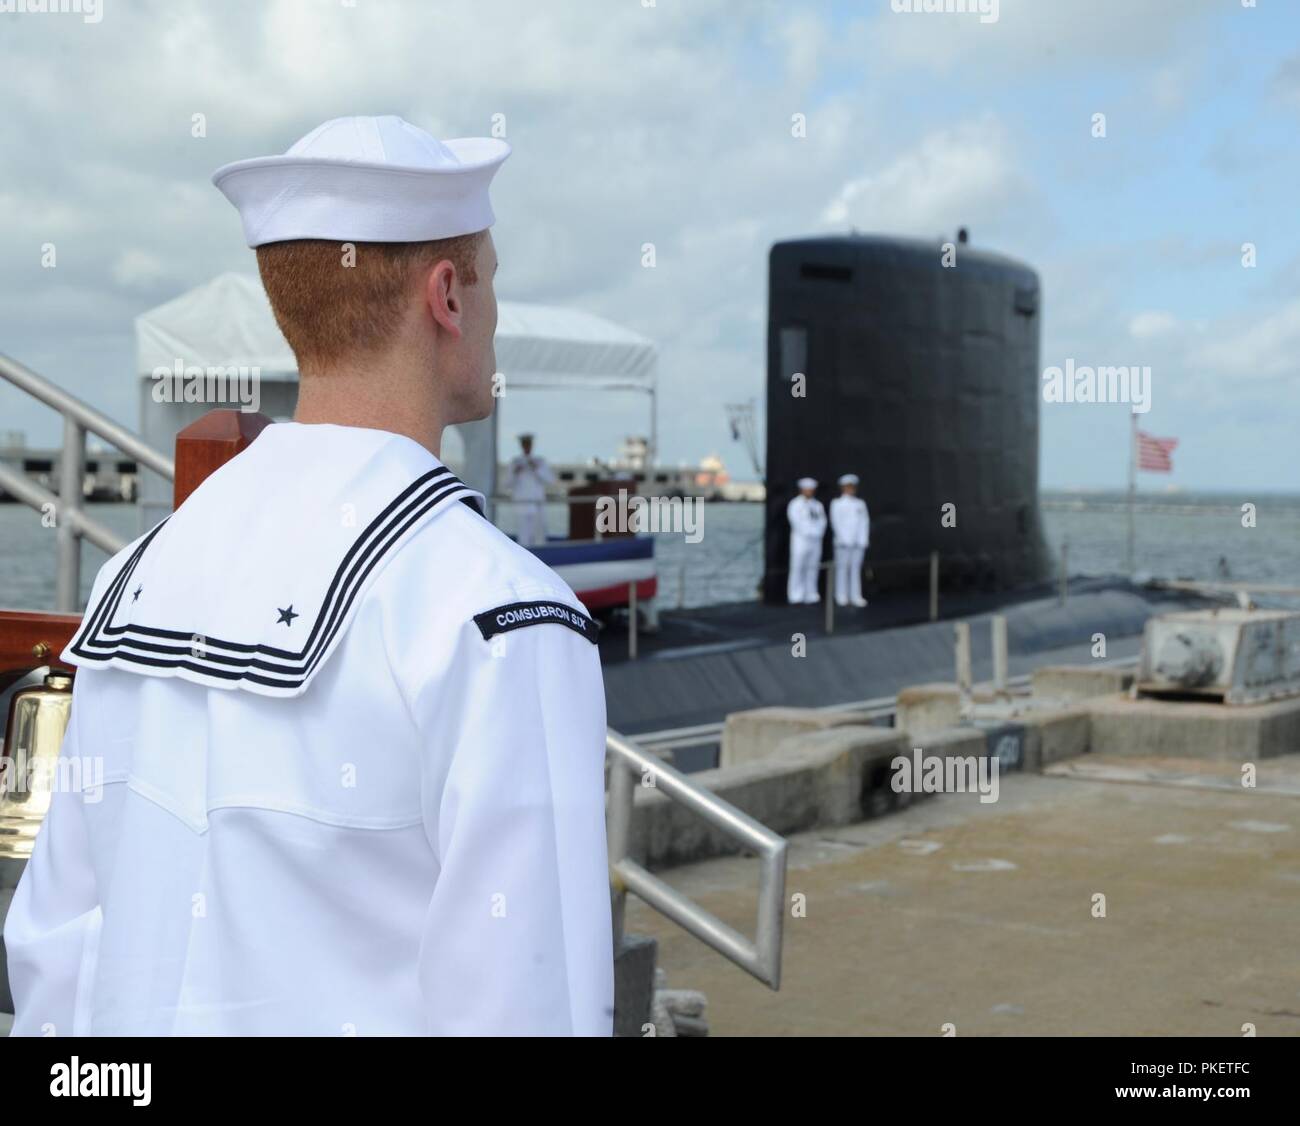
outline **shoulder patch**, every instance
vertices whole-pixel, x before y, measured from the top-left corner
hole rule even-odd
[[[509,603],[476,615],[473,620],[486,641],[496,635],[524,627],[551,623],[563,625],[583,636],[593,644],[597,644],[599,628],[595,621],[574,607],[555,601],[541,600]]]

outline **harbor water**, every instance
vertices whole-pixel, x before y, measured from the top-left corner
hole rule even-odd
[[[1300,587],[1300,494],[1237,495],[1182,493],[1139,497],[1135,518],[1135,570],[1161,578],[1262,583]],[[762,504],[708,502],[703,505],[702,536],[693,544],[681,533],[661,532],[656,535],[660,606],[666,609],[755,600],[762,572]],[[1125,569],[1128,518],[1124,493],[1043,493],[1043,520],[1049,547],[1059,563],[1063,543],[1067,548],[1067,568],[1071,575],[1117,574]],[[0,605],[22,609],[52,609],[55,590],[55,530],[43,526],[39,515],[22,504],[0,504]],[[128,540],[138,534],[138,516],[134,504],[89,504],[92,517]],[[83,603],[105,554],[87,543],[83,548]],[[547,515],[550,535],[563,534],[566,510],[564,504],[550,504]],[[506,505],[500,521],[508,531],[513,525]]]

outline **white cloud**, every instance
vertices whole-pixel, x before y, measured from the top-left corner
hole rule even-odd
[[[1163,311],[1144,311],[1133,317],[1129,324],[1130,335],[1137,339],[1147,339],[1168,334],[1176,330],[1179,326],[1178,318],[1171,313]]]
[[[1238,317],[1210,332],[1201,344],[1200,362],[1205,368],[1239,380],[1280,378],[1288,382],[1292,390],[1300,389],[1300,298],[1293,298],[1272,311],[1248,320]]]
[[[825,35],[820,18],[725,0],[612,5],[602,0],[540,6],[532,0],[482,0],[469,4],[231,0],[217,5],[143,0],[109,7],[103,23],[90,28],[64,20],[10,20],[0,47],[0,92],[23,112],[0,114],[0,150],[6,156],[0,253],[13,268],[0,275],[0,337],[3,347],[103,407],[131,400],[132,317],[225,269],[253,270],[236,214],[209,182],[212,170],[229,160],[278,152],[328,116],[396,112],[446,137],[486,132],[501,113],[516,152],[493,185],[502,297],[587,307],[657,337],[675,357],[664,365],[665,403],[690,394],[699,370],[683,340],[732,354],[731,364],[709,362],[721,398],[728,382],[751,379],[763,347],[762,306],[765,255],[772,239],[814,229],[819,195],[807,186],[844,178],[849,139],[872,134],[859,97],[809,97]],[[712,441],[712,421],[685,411],[666,438],[688,457]],[[600,447],[580,419],[568,426],[577,454]],[[790,113],[808,111],[813,128],[804,142],[790,137]],[[38,248],[48,240],[58,245],[58,270],[41,271]],[[659,247],[659,269],[642,270],[639,249],[647,241]],[[24,405],[21,425],[50,425]],[[206,137],[190,134],[195,113],[205,115]],[[59,347],[49,347],[57,319]]]
[[[803,88],[816,79],[820,72],[830,43],[829,30],[824,19],[815,12],[803,9],[791,12],[768,36],[768,42],[784,53],[787,78],[796,88]]]
[[[975,224],[1006,213],[1030,195],[1030,189],[1016,169],[1017,162],[1005,130],[994,118],[986,117],[922,137],[915,147],[894,157],[880,169],[865,173],[845,183],[823,210],[822,218],[827,223],[924,236],[953,232],[958,225]]]
[[[945,73],[961,67],[987,74],[1024,76],[1032,72],[1089,66],[1095,70],[1123,66],[1136,61],[1148,68],[1202,28],[1201,18],[1223,8],[1219,0],[1154,0],[1143,3],[1117,0],[1000,0],[997,23],[982,23],[978,15],[957,13],[895,13],[886,1],[867,10],[878,13],[859,29],[858,46],[869,43],[888,65]]]
[[[160,257],[150,251],[138,248],[128,248],[116,256],[111,268],[111,275],[118,284],[127,288],[147,287],[168,277],[170,273],[169,267]]]
[[[1137,355],[1157,368],[1161,409],[1177,400],[1190,412],[1265,410],[1294,388],[1300,312],[1268,292],[1252,312],[1208,314],[1185,293],[1189,273],[1226,309],[1239,309],[1249,283],[1238,267],[1240,240],[1252,236],[1279,263],[1295,250],[1284,234],[1257,233],[1266,209],[1242,186],[1239,211],[1193,212],[1208,199],[1199,181],[1182,184],[1167,206],[1189,215],[1182,237],[1124,222],[1147,217],[1138,195],[1169,155],[1158,143],[1176,137],[1170,120],[1219,96],[1225,57],[1206,68],[1208,12],[1249,20],[1261,13],[1224,13],[1224,0],[1003,0],[997,25],[962,16],[891,14],[887,0],[860,5],[861,19],[830,25],[831,6],[724,0],[661,0],[652,8],[606,0],[478,0],[468,5],[412,0],[227,0],[221,3],[138,0],[107,5],[101,25],[58,19],[7,20],[0,49],[0,151],[6,158],[0,197],[0,346],[134,425],[131,317],[224,269],[253,270],[236,215],[208,180],[224,161],[280,151],[328,116],[396,112],[446,136],[485,131],[500,112],[516,152],[493,186],[502,297],[579,306],[628,324],[660,342],[664,452],[691,460],[726,436],[721,403],[763,395],[767,250],[774,240],[850,227],[931,238],[970,226],[975,242],[1027,259],[1044,278],[1044,356]],[[621,436],[614,406],[590,404],[558,417],[546,440],[554,457],[611,448]],[[1240,145],[1208,156],[1257,180],[1261,152],[1286,167],[1286,146],[1239,117],[1230,134]],[[1093,91],[1125,115],[1106,165],[1086,134]],[[57,243],[58,269],[40,270],[39,246]],[[1278,70],[1276,90],[1294,91],[1295,64]],[[807,139],[790,136],[794,112],[808,114]],[[644,242],[658,247],[658,268],[640,268]],[[1230,124],[1205,116],[1207,146]],[[190,136],[192,114],[206,115],[207,137]],[[45,414],[9,418],[6,425],[46,425]]]
[[[1279,65],[1273,76],[1272,83],[1273,90],[1294,107],[1300,107],[1300,53],[1289,57]]]

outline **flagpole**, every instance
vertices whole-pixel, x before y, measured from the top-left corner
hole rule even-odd
[[[1137,430],[1137,415],[1130,410],[1130,421],[1128,500],[1127,555],[1127,569],[1130,579],[1134,573],[1134,552],[1135,542],[1134,519],[1136,464]]]

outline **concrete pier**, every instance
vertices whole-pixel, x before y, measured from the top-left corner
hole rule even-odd
[[[917,731],[846,723],[844,713],[800,714],[798,709],[761,709],[728,719],[732,766],[692,776],[790,839],[782,989],[774,994],[640,903],[629,902],[627,925],[659,940],[659,964],[674,983],[706,994],[711,1035],[917,1035],[1300,1035],[1300,965],[1293,956],[1300,905],[1300,698],[1244,706],[1131,697],[1129,674],[1084,665],[1040,670],[1028,699],[975,702],[952,724],[955,696],[942,685],[925,685],[900,697],[899,721],[910,716]],[[740,931],[753,927],[753,861],[726,855],[728,844],[678,821],[662,798],[637,794],[635,840],[650,865],[669,868],[672,885]],[[999,753],[1005,733],[1014,732],[1014,769],[1001,773],[997,793],[894,793],[890,776],[898,757],[986,759]]]
[[[1234,764],[1216,764],[1224,776],[1202,786],[1162,785],[1160,769],[1148,763],[1142,782],[1112,782],[1023,774],[1006,777],[996,805],[982,805],[975,794],[941,795],[874,821],[812,830],[792,837],[787,890],[793,910],[786,920],[783,986],[775,994],[637,901],[628,903],[628,926],[659,939],[659,961],[672,981],[707,995],[710,1035],[903,1035],[939,1037],[950,1023],[958,1036],[1180,1035],[1238,1037],[1249,1027],[1261,1036],[1300,1036],[1300,965],[1294,954],[1300,884],[1300,755],[1264,763],[1259,789],[1243,790]],[[753,927],[753,862],[733,857],[692,864],[672,871],[672,884],[740,930]],[[1133,772],[1143,760],[1127,755],[1119,764]],[[1094,916],[1097,894],[1105,895],[1105,917]]]

